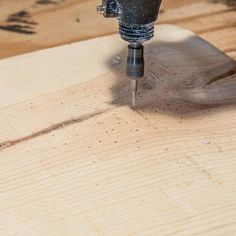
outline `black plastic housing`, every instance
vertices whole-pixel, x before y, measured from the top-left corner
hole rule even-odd
[[[119,32],[122,39],[131,43],[142,43],[151,39],[154,35],[154,23],[157,19],[160,6],[162,1],[160,0],[103,0],[102,5],[98,6],[98,11],[104,15],[104,17],[116,17],[119,21]]]
[[[156,21],[158,16],[159,9],[162,1],[160,0],[115,0],[118,4],[119,10],[119,19],[122,23],[131,25],[134,24],[148,24]]]

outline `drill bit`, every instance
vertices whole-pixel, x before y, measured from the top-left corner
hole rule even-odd
[[[136,100],[137,88],[138,80],[136,79],[131,79],[131,85],[132,99],[132,107],[135,107],[136,105]]]

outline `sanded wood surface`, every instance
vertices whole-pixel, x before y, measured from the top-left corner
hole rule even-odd
[[[114,19],[106,19],[96,14],[96,6],[101,3],[101,0],[10,0],[0,0],[0,58],[7,57],[44,48],[47,48],[55,46],[114,33],[118,31],[117,21]],[[196,33],[235,59],[236,43],[236,0],[175,0],[163,0],[158,22],[175,24],[186,28]]]
[[[0,63],[1,78],[0,85],[0,235],[8,236],[17,235],[31,236],[54,235],[106,236],[193,235],[236,235],[236,116],[235,103],[236,89],[235,62],[218,50],[188,31],[172,26],[165,25],[157,28],[158,36],[146,48],[146,58],[147,74],[140,84],[137,109],[133,110],[129,106],[130,98],[129,83],[124,74],[125,46],[116,35],[91,40],[3,60]]]

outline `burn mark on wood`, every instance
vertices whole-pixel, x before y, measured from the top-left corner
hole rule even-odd
[[[37,23],[31,20],[32,17],[30,13],[26,11],[19,11],[19,12],[12,14],[7,18],[7,22],[15,22],[28,24],[32,25],[36,25]]]
[[[43,5],[54,4],[58,4],[58,2],[57,1],[49,0],[37,0],[36,3],[36,4]]]
[[[11,32],[25,34],[35,34],[35,33],[32,29],[32,27],[28,26],[24,26],[17,24],[12,25],[0,26],[0,30],[10,31]]]
[[[35,26],[39,24],[38,23],[34,21],[33,21],[31,13],[27,10],[23,10],[10,14],[2,25],[0,25],[0,30],[8,31],[10,32],[24,34],[29,35],[36,34],[35,30]],[[64,0],[55,1],[57,0],[36,0],[34,5],[33,5],[30,7],[35,7],[39,5],[43,5],[58,4]]]
[[[37,22],[34,22],[30,13],[24,10],[17,12],[10,15],[8,17],[6,20],[6,24],[5,25],[1,25],[0,28],[2,30],[8,31],[16,33],[27,34],[33,34],[37,33],[34,30],[34,25],[37,25]]]

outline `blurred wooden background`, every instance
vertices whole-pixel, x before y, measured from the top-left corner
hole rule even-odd
[[[102,0],[10,0],[0,0],[0,58],[8,57],[40,49],[47,48],[109,34],[117,32],[117,21],[113,19],[105,19],[96,13],[96,7]],[[191,30],[220,49],[236,60],[236,0],[163,0],[163,3],[159,18],[159,23],[169,23],[179,25]]]

